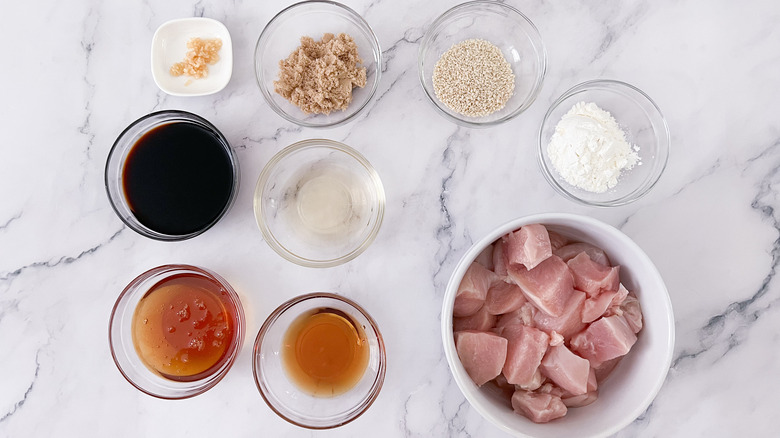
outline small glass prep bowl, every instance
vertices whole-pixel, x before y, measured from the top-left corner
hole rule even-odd
[[[119,296],[111,314],[109,325],[109,341],[112,357],[121,374],[137,389],[149,395],[164,399],[184,399],[202,394],[217,384],[229,371],[242,347],[245,330],[245,318],[240,300],[236,292],[224,278],[209,270],[191,265],[164,265],[146,271],[129,283]],[[165,378],[148,368],[138,354],[133,341],[132,324],[136,308],[142,298],[163,280],[182,275],[201,277],[221,286],[221,291],[231,305],[233,329],[229,347],[213,372],[197,380],[191,381],[177,381]]]
[[[385,205],[385,194],[380,178],[372,166],[360,153],[346,145],[331,140],[313,139],[292,144],[275,155],[260,173],[254,196],[254,209],[256,220],[265,240],[276,252],[289,261],[308,267],[331,267],[350,261],[363,252],[374,240],[382,223]]]
[[[470,127],[485,127],[502,123],[515,117],[527,109],[533,103],[540,91],[546,70],[547,58],[546,51],[537,28],[526,16],[512,6],[492,1],[474,1],[461,4],[450,9],[435,20],[423,37],[420,44],[418,65],[421,84],[426,94],[435,107],[442,115],[460,125]],[[454,45],[468,39],[481,39],[486,40],[497,46],[511,66],[515,76],[515,92],[502,109],[484,117],[469,117],[453,111],[437,98],[433,86],[433,73],[435,65],[442,55]]]
[[[213,226],[229,211],[238,193],[240,177],[238,160],[224,135],[213,125],[205,119],[195,114],[178,110],[166,110],[148,114],[131,123],[119,136],[110,150],[107,160],[104,177],[105,186],[110,203],[119,218],[131,229],[139,234],[152,239],[164,241],[179,241],[189,239],[202,234]],[[135,144],[146,134],[155,128],[172,123],[190,123],[198,126],[209,132],[223,147],[232,168],[232,182],[230,195],[220,213],[209,223],[199,229],[189,233],[172,235],[156,231],[146,226],[136,218],[126,198],[123,183],[123,175],[126,161]]]
[[[610,207],[628,204],[644,196],[657,183],[667,164],[670,148],[670,133],[666,122],[658,107],[652,99],[638,88],[623,82],[612,80],[594,80],[579,84],[567,91],[551,105],[544,118],[540,128],[538,140],[538,160],[544,176],[554,189],[567,198],[589,206]],[[548,156],[547,147],[558,123],[563,115],[579,102],[592,102],[611,114],[625,133],[627,142],[639,147],[638,153],[641,163],[621,175],[616,186],[602,193],[593,193],[574,186],[566,182],[557,172]]]
[[[368,409],[379,394],[385,378],[386,362],[384,342],[376,323],[366,311],[353,301],[331,293],[312,293],[297,297],[281,305],[268,317],[259,331],[254,345],[253,364],[254,378],[260,393],[270,408],[286,421],[299,426],[312,429],[326,429],[338,427],[348,423],[360,416]],[[325,398],[312,396],[300,389],[290,381],[284,369],[281,359],[284,335],[292,322],[302,314],[320,308],[332,308],[345,313],[364,328],[369,349],[368,365],[362,378],[352,389],[338,396]]]
[[[321,128],[337,126],[353,119],[368,105],[375,93],[381,76],[382,54],[377,37],[369,25],[357,12],[339,3],[330,1],[307,1],[294,4],[279,12],[266,26],[259,37],[255,51],[255,73],[258,84],[265,99],[273,110],[286,120],[305,127]],[[319,41],[325,33],[339,34],[345,33],[353,37],[367,74],[367,82],[365,87],[352,89],[352,101],[344,111],[334,111],[329,114],[306,114],[275,91],[273,82],[278,79],[279,61],[285,59],[300,46],[300,37],[307,36]]]

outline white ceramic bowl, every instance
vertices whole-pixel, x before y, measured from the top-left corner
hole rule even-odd
[[[628,425],[646,410],[662,386],[671,362],[674,345],[674,321],[670,298],[662,278],[650,259],[637,244],[617,229],[589,217],[570,214],[551,213],[529,216],[513,220],[500,226],[472,246],[463,257],[452,275],[447,287],[442,308],[442,334],[445,354],[456,383],[472,406],[485,418],[506,432],[519,436],[540,437],[594,437],[611,435]],[[599,398],[588,406],[570,409],[565,417],[545,424],[536,424],[513,411],[507,400],[474,384],[463,367],[456,353],[452,329],[452,314],[454,299],[459,284],[468,267],[485,247],[507,233],[525,225],[539,223],[572,239],[591,243],[603,249],[613,263],[620,265],[621,282],[638,296],[643,313],[644,327],[639,333],[637,342],[599,389]]]
[[[151,52],[151,68],[154,81],[161,90],[168,94],[176,96],[200,96],[212,94],[221,91],[228,83],[232,75],[233,56],[232,51],[232,43],[229,31],[221,22],[209,18],[193,17],[172,20],[162,24],[157,30],[153,37]],[[222,46],[219,52],[220,60],[214,64],[209,66],[209,72],[207,78],[195,79],[185,75],[177,77],[170,75],[170,69],[173,64],[183,61],[188,50],[187,43],[190,39],[196,37],[207,39],[219,38],[222,42]]]

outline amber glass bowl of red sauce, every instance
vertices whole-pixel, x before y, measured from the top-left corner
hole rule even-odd
[[[135,387],[146,394],[163,399],[181,399],[199,395],[216,385],[226,374],[233,364],[241,348],[245,331],[245,319],[240,299],[232,287],[219,275],[206,269],[188,265],[163,265],[145,272],[130,282],[120,295],[112,312],[109,325],[109,341],[113,358],[120,372]]]

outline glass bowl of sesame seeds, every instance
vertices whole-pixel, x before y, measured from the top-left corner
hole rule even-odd
[[[540,127],[538,137],[538,161],[543,174],[554,190],[567,198],[588,206],[611,207],[626,205],[643,197],[655,186],[665,169],[670,151],[670,133],[665,119],[656,103],[638,87],[616,80],[599,79],[584,82],[573,87],[561,95],[549,108]]]
[[[512,6],[492,1],[472,1],[455,6],[436,19],[421,40],[418,62],[420,80],[426,95],[441,115],[462,126],[478,128],[499,124],[515,117],[530,107],[539,93],[546,71],[547,55],[538,30],[526,16]]]

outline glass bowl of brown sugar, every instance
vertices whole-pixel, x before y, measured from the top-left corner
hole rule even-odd
[[[339,3],[330,1],[307,1],[290,5],[272,18],[261,33],[255,48],[255,72],[258,85],[268,105],[283,118],[300,126],[319,128],[333,127],[351,121],[368,106],[377,89],[381,75],[382,55],[378,40],[370,26],[357,12]]]

